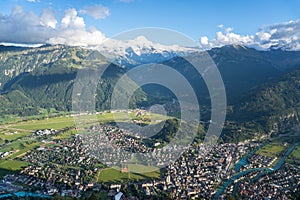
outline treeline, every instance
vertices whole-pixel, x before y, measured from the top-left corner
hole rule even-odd
[[[61,60],[50,65],[46,68],[38,68],[33,71],[34,72],[21,74],[5,85],[0,96],[1,101],[0,103],[1,107],[0,112],[1,115],[12,114],[22,116],[37,115],[41,109],[61,111],[72,111],[72,95],[75,78],[79,69],[71,67],[68,60]],[[112,64],[111,64],[103,75],[102,79],[98,83],[95,95],[96,105],[96,110],[106,110],[110,109],[110,102],[111,96],[114,90],[114,86],[121,75],[125,73],[124,69]],[[145,101],[146,97],[145,93],[141,90],[137,90],[131,100],[129,105],[133,108],[136,107],[139,101]],[[115,91],[117,95],[124,95],[119,91]]]
[[[300,105],[300,70],[294,70],[268,83],[264,84],[259,87],[254,89],[237,103],[230,108],[227,117],[227,123],[223,134],[225,138],[236,139],[240,140],[245,139],[249,139],[260,134],[271,134],[275,135],[279,133],[283,133],[291,129],[299,123]]]

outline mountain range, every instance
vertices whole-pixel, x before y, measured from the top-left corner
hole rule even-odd
[[[216,64],[224,81],[228,102],[228,111],[227,120],[223,135],[224,140],[241,140],[256,135],[283,132],[298,122],[299,98],[300,100],[299,86],[300,74],[298,70],[300,66],[300,51],[286,51],[278,49],[272,49],[265,51],[260,51],[240,45],[231,45],[209,50],[208,53]],[[28,48],[0,46],[0,77],[1,103],[0,115],[6,115],[13,114],[22,116],[38,114],[42,110],[71,111],[71,104],[72,90],[77,71],[85,66],[87,58],[94,50],[59,45],[57,46],[46,45],[38,48]],[[201,76],[196,76],[195,70],[182,56],[193,53],[200,50],[195,48],[166,47],[150,44],[143,38],[139,38],[139,42],[132,47],[123,43],[119,49],[103,49],[114,58],[113,62],[105,73],[97,88],[96,97],[96,110],[102,110],[109,109],[110,99],[114,86],[119,78],[128,70],[141,64],[152,63],[161,63],[167,65],[180,72],[191,84],[198,96],[201,106],[209,110],[210,102],[209,93]],[[132,107],[148,106],[155,103],[164,103],[173,101],[175,97],[168,89],[155,85],[148,85],[137,91],[131,102]],[[139,45],[141,41],[146,44]]]
[[[171,59],[177,56],[183,56],[191,53],[200,51],[200,47],[185,47],[177,45],[166,45],[158,43],[153,42],[149,40],[144,36],[139,36],[130,40],[124,40],[110,39],[106,41],[101,45],[91,48],[102,53],[107,58],[112,62],[120,66],[131,68],[138,65],[150,63],[156,63]]]

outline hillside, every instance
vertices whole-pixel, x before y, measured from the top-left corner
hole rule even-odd
[[[300,94],[299,90],[300,72],[297,68],[300,64],[300,52],[290,52],[279,50],[261,51],[236,45],[213,49],[208,52],[215,62],[222,76],[225,86],[228,102],[228,114],[223,136],[225,140],[241,140],[263,134],[282,132],[293,126],[298,120]],[[100,55],[94,51],[75,47],[59,46],[44,46],[39,48],[23,48],[1,47],[0,52],[0,87],[1,91],[0,100],[1,108],[0,112],[1,116],[12,114],[23,116],[28,115],[35,115],[47,111],[71,111],[73,83],[79,69],[97,64],[92,61],[97,60]],[[210,105],[210,98],[204,81],[187,61],[180,57],[175,57],[162,63],[169,66],[178,71],[189,81],[196,92],[201,105],[201,120],[206,121],[210,119],[209,109]],[[110,97],[116,82],[128,69],[111,64],[98,84],[96,95],[96,110],[108,110],[110,106]],[[147,106],[155,104],[172,102],[174,97],[171,91],[158,85],[153,84],[141,87],[136,93],[131,102],[132,107]],[[174,105],[167,105],[176,113]]]
[[[227,117],[228,121],[227,126],[224,132],[226,136],[224,137],[239,138],[250,138],[255,135],[276,135],[280,133],[285,133],[298,126],[299,122],[300,106],[300,70],[296,69],[282,76],[260,86],[252,90],[236,104],[231,107],[230,112]]]
[[[208,51],[208,53],[214,61],[219,70],[223,80],[226,91],[228,104],[234,104],[239,102],[240,98],[246,95],[252,89],[260,85],[278,77],[295,68],[300,65],[300,51],[286,51],[278,50],[260,51],[239,45],[231,45],[219,48],[215,48]],[[195,91],[197,91],[198,99],[202,105],[210,105],[210,99],[206,85],[202,78],[194,68],[182,57],[175,57],[161,63],[169,66],[178,71],[190,82]],[[143,87],[145,91],[158,99],[163,97],[170,96],[169,100],[175,97],[167,89],[156,87]]]
[[[29,115],[38,114],[41,109],[61,111],[71,111],[73,86],[78,70],[84,67],[88,67],[94,64],[93,61],[97,59],[92,51],[79,48],[58,46],[50,46],[41,48],[13,51],[0,51],[0,69],[5,73],[1,73],[0,80],[2,88],[1,95],[1,114],[8,114]],[[98,83],[96,99],[96,109],[99,110],[109,109],[111,95],[114,87],[113,86],[121,75],[125,73],[125,70],[111,63],[105,72],[102,79]],[[132,100],[132,104],[134,107],[138,98],[143,102],[145,99],[145,95],[140,89]]]

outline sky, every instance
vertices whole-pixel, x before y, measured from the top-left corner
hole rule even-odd
[[[136,28],[153,27],[168,28],[185,34],[206,47],[212,47],[239,42],[263,48],[279,44],[289,45],[291,49],[300,48],[298,41],[300,25],[300,1],[296,0],[191,0],[104,0],[63,0],[0,0],[0,42],[21,43],[48,43],[87,46],[106,38],[113,37],[121,32]]]

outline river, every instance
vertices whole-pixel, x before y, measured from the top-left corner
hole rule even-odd
[[[262,176],[266,174],[277,170],[280,169],[280,168],[287,158],[299,144],[300,143],[295,143],[297,144],[294,144],[287,150],[283,156],[276,164],[273,168],[259,168],[249,169],[238,173],[234,175],[221,186],[217,191],[213,198],[213,199],[217,199],[224,191],[224,190],[234,182],[234,180],[238,179],[243,176],[251,172],[256,171],[263,171],[254,178],[254,180],[256,180],[260,178]],[[242,163],[246,163],[244,158],[246,157],[248,158],[250,153],[251,155],[255,152],[252,151],[235,164],[239,166],[237,168],[238,170],[241,166],[239,165],[241,164],[240,162],[242,159]],[[236,167],[235,165],[235,169],[236,169]]]
[[[0,195],[0,199],[7,198],[15,196],[20,197],[33,197],[46,198],[50,199],[48,198],[52,198],[51,196],[43,194],[28,192],[23,192],[19,191],[21,192],[16,192],[12,194],[4,194]]]

